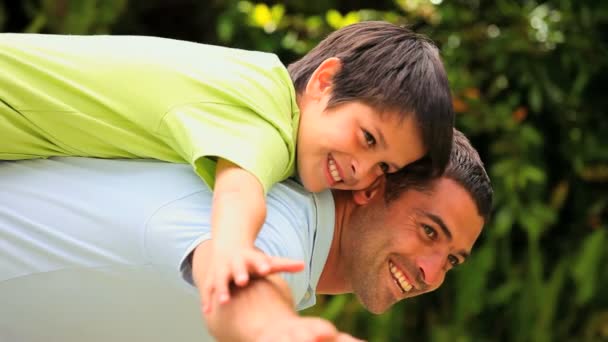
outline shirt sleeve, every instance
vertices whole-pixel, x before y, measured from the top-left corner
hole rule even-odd
[[[192,267],[189,256],[200,243],[211,238],[209,220],[212,202],[211,195],[208,191],[201,191],[166,204],[156,212],[147,223],[145,246],[148,261],[162,273],[170,273],[170,278],[182,280],[182,286],[186,283],[193,286]],[[306,246],[310,244],[308,235],[302,227],[306,226],[306,219],[295,215],[284,206],[282,209],[274,208],[270,210],[267,220],[257,238],[255,245],[268,255],[306,261],[306,269],[302,272],[282,274],[292,292],[296,305],[300,302],[309,289],[310,277],[309,261],[310,257],[310,252]],[[272,198],[269,205],[273,205]]]
[[[167,113],[161,121],[158,132],[185,160],[193,166],[196,172],[207,184],[212,190],[214,186],[216,161],[218,157],[228,160],[255,175],[263,186],[266,193],[272,185],[288,177],[292,173],[294,156],[290,152],[289,144],[276,127],[250,109],[245,107],[223,104],[203,102],[198,102],[179,106],[174,108]]]

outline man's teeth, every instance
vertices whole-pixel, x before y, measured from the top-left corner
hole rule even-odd
[[[403,293],[409,292],[413,287],[405,278],[404,274],[391,262],[389,262],[389,269],[393,277],[396,281],[400,287]]]
[[[340,176],[334,161],[333,159],[329,159],[329,163],[328,161],[329,166],[329,170],[332,177],[335,182],[343,181],[342,180],[342,178]]]

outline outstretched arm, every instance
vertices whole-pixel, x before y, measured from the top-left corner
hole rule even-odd
[[[328,321],[318,318],[310,318],[299,317],[294,309],[291,293],[285,281],[277,275],[271,275],[264,277],[252,279],[247,286],[232,289],[232,299],[223,305],[217,305],[217,297],[211,304],[215,307],[211,312],[203,313],[210,333],[220,341],[276,341],[280,340],[291,341],[359,341],[345,334],[341,333]],[[210,257],[212,251],[210,241],[205,241],[196,248],[192,260],[192,270],[195,284],[202,283],[207,275],[205,264],[200,262]]]
[[[262,185],[254,175],[234,164],[226,160],[220,158],[217,163],[215,187],[213,197],[211,224],[212,230],[212,253],[206,263],[208,270],[208,275],[203,283],[199,283],[199,290],[204,307],[204,311],[208,312],[213,306],[209,305],[216,298],[220,304],[227,302],[230,296],[229,286],[232,281],[239,286],[245,286],[248,282],[251,274],[264,276],[272,272],[292,272],[301,271],[305,265],[300,261],[291,261],[283,260],[279,262],[254,248],[254,242],[264,222],[266,215],[266,204],[264,191]]]

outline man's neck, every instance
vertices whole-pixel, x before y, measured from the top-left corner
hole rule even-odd
[[[349,191],[337,191],[333,190],[332,194],[334,198],[335,208],[335,224],[334,233],[327,260],[317,286],[317,293],[322,294],[337,294],[351,292],[350,286],[347,286],[347,280],[345,276],[341,256],[341,242],[345,225],[355,204],[352,199],[352,193]]]

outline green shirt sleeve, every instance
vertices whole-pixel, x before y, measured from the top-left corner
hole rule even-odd
[[[263,186],[265,193],[276,183],[289,177],[293,172],[294,151],[275,127],[250,109],[245,107],[223,104],[201,102],[182,105],[172,109],[162,118],[158,131],[161,136],[167,137],[168,142],[187,162],[191,164],[196,172],[207,184],[211,189],[214,187],[216,158],[220,157],[226,159],[255,175]]]

